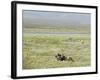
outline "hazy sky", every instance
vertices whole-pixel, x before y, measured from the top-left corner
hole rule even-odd
[[[42,11],[30,11],[24,10],[23,13],[23,18],[24,26],[25,24],[28,28],[27,24],[28,25],[36,24],[34,25],[38,24],[39,25],[43,24],[48,25],[58,26],[63,25],[66,26],[64,25],[68,26],[66,25],[72,25],[81,26],[79,25],[84,26],[90,26],[90,22],[91,18],[90,20],[91,15],[86,13],[78,13],[64,12],[54,12],[48,11],[50,12]]]

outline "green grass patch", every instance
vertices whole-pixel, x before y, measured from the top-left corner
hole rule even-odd
[[[34,34],[30,36],[26,35],[23,35],[23,69],[38,69],[49,68],[66,67],[79,67],[90,66],[91,60],[90,55],[91,57],[90,52],[90,36],[87,34],[82,35],[84,34],[73,35],[75,34],[69,35],[57,35],[59,34],[55,35],[51,34],[52,35],[48,34]],[[57,53],[61,53],[65,55],[66,56],[71,56],[74,60],[74,62],[68,61],[57,61],[57,58],[56,60],[55,56]]]

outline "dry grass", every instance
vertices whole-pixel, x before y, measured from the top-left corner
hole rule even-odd
[[[74,67],[89,66],[91,65],[90,62],[91,61],[90,56],[91,56],[90,53],[90,38],[88,34],[80,34],[74,35],[76,34],[66,35],[64,34],[60,35],[56,34],[58,35],[48,34],[34,34],[32,35],[23,35],[23,69],[32,69],[49,68],[66,67]],[[66,61],[57,61],[55,57],[55,55],[58,53],[62,53],[66,56],[71,56],[74,60],[76,62]]]

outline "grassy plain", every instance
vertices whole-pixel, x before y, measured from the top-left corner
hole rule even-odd
[[[22,48],[23,52],[23,69],[35,69],[52,68],[69,67],[79,67],[90,66],[91,60],[90,55],[91,57],[90,50],[90,34],[31,34],[31,35],[23,33],[23,50]],[[57,53],[61,53],[65,55],[66,56],[71,56],[74,60],[74,62],[68,61],[58,61],[55,57],[55,56]]]

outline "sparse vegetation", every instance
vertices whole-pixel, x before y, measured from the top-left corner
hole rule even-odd
[[[90,38],[89,34],[70,34],[72,35],[68,34],[34,34],[32,35],[23,35],[23,69],[32,69],[49,68],[66,67],[74,67],[89,66],[91,65],[90,62],[91,61],[90,56]],[[74,60],[74,62],[68,61],[64,60],[66,61],[58,61],[55,57],[55,55],[58,53],[62,53],[66,56],[71,56]]]
[[[23,10],[22,22],[23,42],[22,52],[23,51],[22,61],[23,69],[43,69],[52,68],[71,67],[80,67],[91,66],[91,49],[90,51],[91,40],[90,36],[91,32],[91,14],[89,13],[82,13],[75,11],[77,12],[71,12],[61,11],[61,13],[58,9],[58,11],[47,11],[29,10]],[[62,55],[57,56],[58,53]]]

